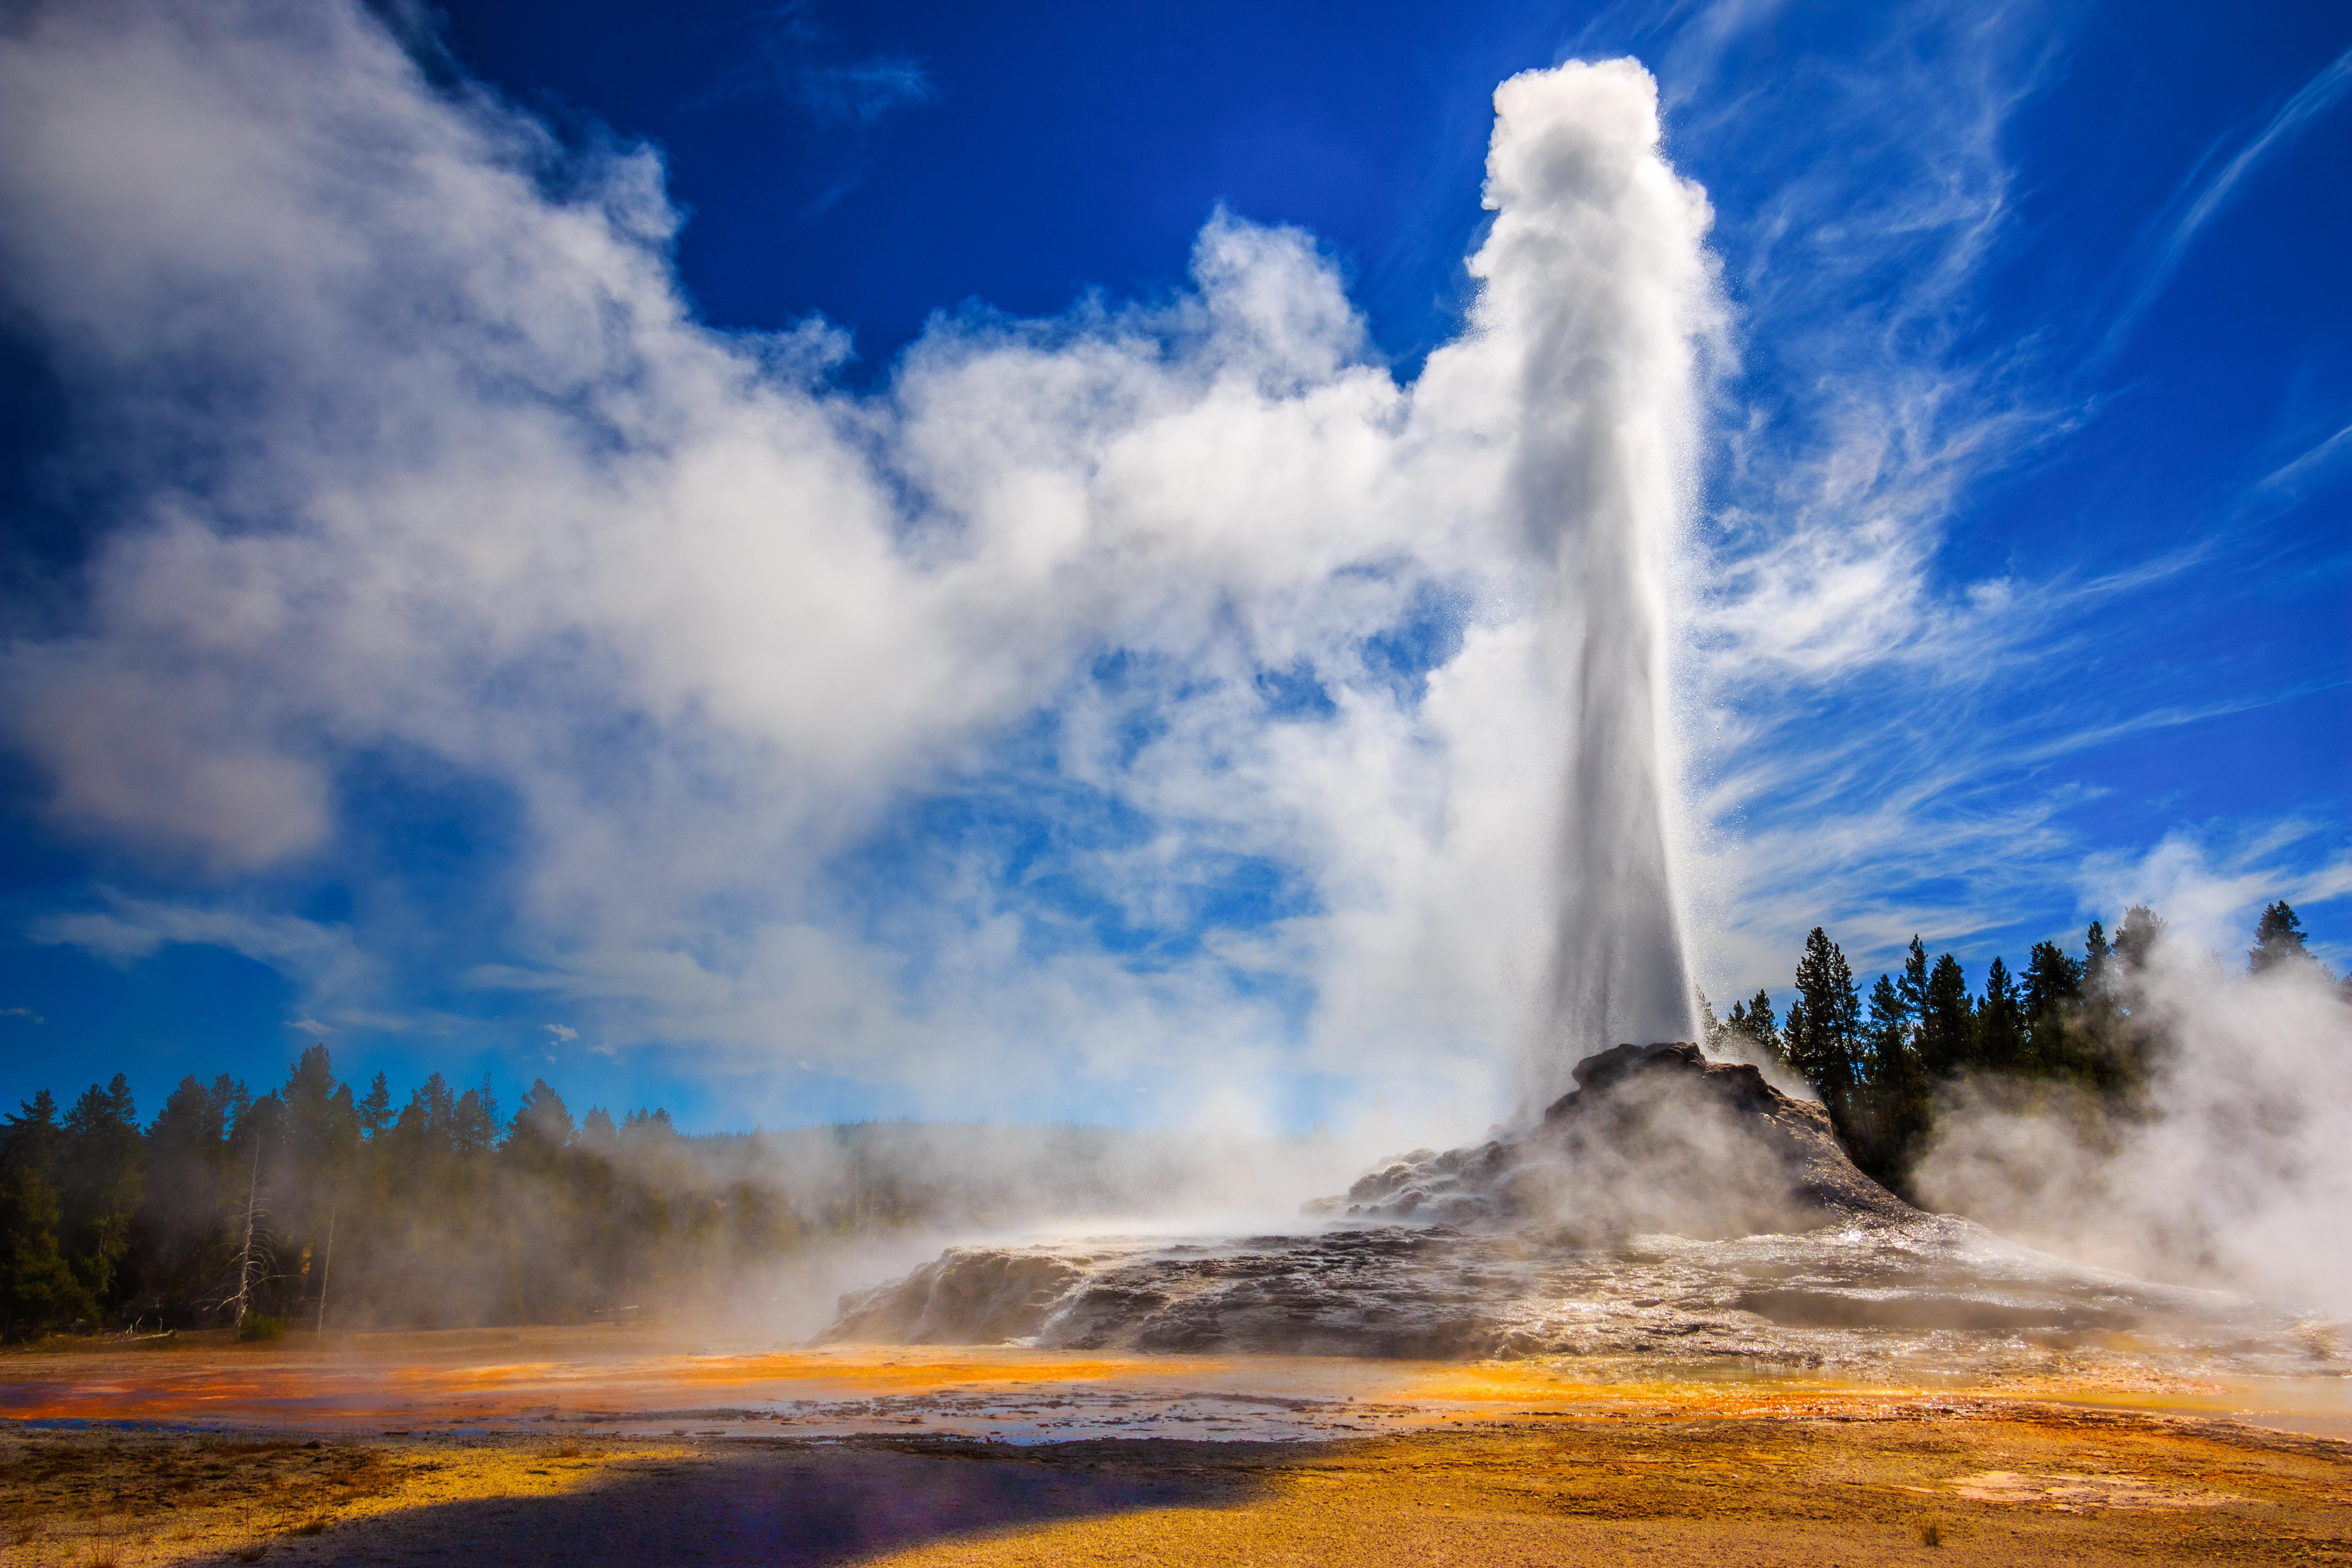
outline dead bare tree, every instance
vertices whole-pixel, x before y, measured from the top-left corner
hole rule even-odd
[[[237,1282],[233,1300],[236,1328],[242,1330],[249,1310],[257,1262],[255,1247],[256,1223],[258,1211],[258,1171],[261,1151],[261,1140],[256,1138],[243,1219],[242,1238],[237,1256]]]
[[[331,1205],[330,1217],[325,1242],[319,1294],[315,1331],[322,1336],[331,1273],[332,1247],[336,1216],[339,1206],[339,1194]]]

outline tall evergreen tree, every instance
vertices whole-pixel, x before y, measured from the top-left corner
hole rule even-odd
[[[324,1323],[320,1300],[328,1268],[328,1256],[354,1174],[360,1150],[360,1114],[349,1087],[336,1079],[327,1047],[314,1043],[301,1053],[278,1096],[283,1107],[283,1129],[269,1184],[276,1196],[273,1228],[280,1242],[289,1273],[283,1293],[288,1306],[304,1309],[313,1327]]]
[[[13,1157],[24,1163],[47,1184],[53,1180],[60,1134],[54,1096],[47,1089],[38,1089],[29,1100],[20,1101],[19,1111],[9,1115],[0,1126],[0,1146],[5,1146]]]
[[[2117,1009],[2116,957],[2102,923],[2095,919],[2087,926],[2082,966],[2082,1011],[2084,1028],[2094,1040],[2104,1046],[2112,1031]]]
[[[141,1202],[144,1147],[127,1077],[118,1073],[107,1087],[90,1086],[63,1119],[58,1128],[56,1186],[59,1203],[62,1245],[74,1271],[101,1308],[112,1306],[124,1293],[121,1271],[131,1246],[132,1222]]]
[[[1976,1009],[1971,1067],[1981,1071],[2013,1073],[2027,1065],[2024,1012],[2003,959],[1996,955],[1990,964],[1983,995]]]
[[[1864,1036],[1865,1046],[1864,1079],[1876,1086],[1909,1076],[1909,1068],[1916,1060],[1911,1039],[1914,1011],[1893,979],[1882,973],[1871,991]]]
[[[208,1086],[189,1075],[173,1089],[145,1134],[146,1181],[134,1232],[142,1239],[141,1295],[131,1309],[136,1312],[154,1311],[166,1324],[190,1325],[197,1320],[192,1307],[210,1295],[226,1252],[223,1241],[226,1210],[227,1129],[234,1108],[246,1098],[240,1086],[224,1077]]]
[[[1860,1004],[1850,966],[1841,949],[1817,926],[1810,934],[1794,974],[1798,998],[1792,1005],[1786,1036],[1788,1058],[1835,1114],[1854,1085],[1860,1044]]]
[[[98,1304],[69,1266],[58,1244],[59,1209],[53,1189],[27,1157],[0,1149],[0,1340],[22,1340],[98,1318]]]
[[[1741,1054],[1760,1061],[1786,1063],[1786,1055],[1769,990],[1761,988],[1746,1004],[1735,1003],[1723,1026],[1727,1038],[1736,1037],[1741,1043]]]
[[[2081,1048],[2081,1016],[2084,1001],[2084,968],[2054,943],[2045,941],[2034,944],[2023,980],[2022,1006],[2026,1041],[2025,1058],[2039,1073],[2065,1077],[2087,1076],[2087,1052]]]
[[[1927,952],[1918,934],[1915,934],[1909,942],[1901,977],[1895,983],[1898,998],[1907,1018],[1915,1028],[1924,1020],[1927,1010],[1930,976],[1930,965]]]
[[[2115,934],[2113,951],[2123,980],[2136,977],[2146,970],[2168,929],[2167,921],[2147,906],[2135,905],[2127,910]]]
[[[1899,1191],[1907,1187],[1909,1172],[1931,1118],[1929,1085],[1916,1047],[1916,1011],[1898,983],[1882,973],[1871,991],[1864,1033],[1862,1082],[1839,1127],[1856,1164],[1881,1183]]]
[[[43,1089],[0,1125],[0,1339],[21,1340],[98,1318],[98,1304],[72,1270],[59,1243],[61,1215],[53,1182],[61,1134],[52,1095]]]
[[[1694,987],[1699,1012],[1700,1040],[1711,1050],[1715,1048],[1725,1027],[1723,1021],[1717,1016],[1704,989]]]
[[[499,1112],[488,1074],[479,1087],[465,1090],[456,1100],[451,1112],[451,1147],[460,1155],[478,1155],[488,1152],[497,1142]]]
[[[2318,962],[2308,951],[2301,920],[2284,900],[2267,905],[2258,923],[2254,947],[2247,953],[2249,973],[2255,975],[2319,968]]]
[[[600,1106],[592,1106],[582,1122],[578,1141],[583,1148],[602,1158],[609,1158],[617,1152],[618,1144],[617,1130],[608,1112]]]
[[[536,1079],[522,1099],[509,1131],[507,1147],[520,1159],[540,1163],[569,1147],[575,1134],[572,1119],[559,1094],[541,1079]]]
[[[1924,984],[1917,1039],[1923,1069],[1932,1081],[1946,1079],[1964,1069],[1969,1059],[1973,1027],[1973,1010],[1961,967],[1954,956],[1947,952],[1937,957]]]
[[[363,1135],[371,1141],[383,1132],[393,1122],[392,1097],[386,1074],[379,1071],[375,1076],[365,1097],[355,1107],[357,1121]]]

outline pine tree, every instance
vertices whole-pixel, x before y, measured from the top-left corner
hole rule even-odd
[[[1727,1042],[1737,1040],[1734,1052],[1759,1061],[1786,1064],[1786,1056],[1769,991],[1761,988],[1745,1004],[1735,1003],[1724,1025],[1723,1037]]]
[[[479,1087],[463,1091],[451,1110],[451,1145],[461,1156],[484,1153],[494,1146],[499,1133],[499,1110],[488,1073]]]
[[[2011,1074],[2027,1065],[2023,1010],[2003,960],[1996,955],[1989,967],[1984,994],[1977,1007],[1971,1064],[1977,1070]]]
[[[0,1152],[0,1340],[22,1340],[82,1321],[95,1321],[98,1305],[72,1270],[58,1245],[59,1209],[54,1192],[31,1162],[10,1152]]]
[[[1810,934],[1794,974],[1799,999],[1791,1005],[1786,1052],[1792,1066],[1805,1077],[1834,1115],[1854,1085],[1860,1040],[1860,1004],[1850,967],[1842,951],[1816,926]]]
[[[393,1122],[392,1098],[386,1075],[380,1070],[375,1076],[365,1097],[358,1102],[355,1109],[359,1125],[365,1137],[372,1141],[383,1132]]]
[[[617,1151],[618,1138],[617,1130],[608,1112],[599,1106],[591,1108],[582,1121],[578,1142],[585,1149],[600,1157],[608,1158]]]
[[[2124,978],[2136,977],[2145,972],[2168,929],[2168,923],[2149,907],[2136,905],[2127,910],[2115,934],[2113,951]]]
[[[2257,925],[2255,946],[2247,953],[2249,973],[2257,974],[2319,969],[2318,961],[2308,952],[2301,920],[2285,901],[2282,900],[2267,905]]]
[[[135,1312],[155,1310],[165,1323],[190,1323],[192,1305],[206,1294],[225,1245],[221,1234],[226,1211],[226,1134],[234,1088],[225,1078],[208,1087],[193,1076],[183,1078],[145,1134],[146,1180],[134,1232],[145,1240],[139,1271],[141,1294],[131,1309]]]
[[[60,1136],[53,1096],[43,1089],[0,1126],[0,1339],[20,1340],[98,1317],[98,1305],[70,1268],[59,1244],[60,1210],[52,1181]]]
[[[9,1115],[0,1126],[0,1146],[5,1146],[14,1157],[26,1163],[47,1184],[53,1180],[60,1134],[54,1097],[47,1089],[37,1089],[30,1100],[20,1101],[19,1112]]]
[[[1709,999],[1702,988],[1693,987],[1699,1012],[1700,1038],[1709,1050],[1716,1050],[1726,1026],[1714,1012]]]
[[[2078,1047],[2079,1016],[2084,1000],[2084,968],[2053,943],[2046,941],[2034,944],[2023,980],[2022,1005],[2026,1040],[2025,1057],[2036,1071],[2049,1076],[2085,1076],[2088,1053]]]
[[[128,1079],[118,1073],[107,1087],[90,1086],[65,1116],[58,1129],[56,1187],[61,1215],[60,1240],[73,1269],[102,1310],[114,1305],[124,1292],[121,1269],[130,1251],[132,1221],[140,1205],[144,1150]]]
[[[1918,935],[1915,933],[1910,940],[1901,977],[1895,984],[1897,994],[1908,1018],[1916,1028],[1924,1019],[1928,1005],[1930,965],[1927,952]]]
[[[1947,1079],[1964,1069],[1969,1058],[1973,1011],[1961,966],[1950,953],[1944,953],[1937,958],[1924,984],[1917,1038],[1923,1069],[1933,1082]]]
[[[1906,1078],[1916,1058],[1911,1041],[1913,1009],[1891,978],[1883,973],[1874,984],[1868,1001],[1868,1016],[1864,1034],[1865,1047],[1864,1078],[1876,1087]]]
[[[539,1163],[570,1146],[575,1133],[572,1120],[562,1100],[543,1079],[535,1079],[521,1100],[508,1132],[507,1148],[520,1157]]]
[[[1901,985],[1883,973],[1873,986],[1864,1037],[1863,1080],[1854,1103],[1849,1106],[1841,1131],[1857,1164],[1882,1184],[1899,1191],[1907,1187],[1909,1172],[1930,1119],[1929,1086],[1916,1045],[1916,1014]]]
[[[2101,922],[2094,919],[2087,927],[2081,972],[2082,1015],[2086,1031],[2097,1041],[2104,1042],[2111,1027],[2116,1008],[2115,953]]]

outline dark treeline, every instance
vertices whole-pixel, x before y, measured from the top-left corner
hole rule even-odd
[[[46,1090],[0,1122],[0,1340],[64,1330],[238,1328],[250,1338],[292,1328],[352,1330],[572,1322],[683,1309],[765,1310],[808,1294],[833,1248],[907,1228],[991,1229],[1053,1215],[1137,1214],[1240,1180],[1247,1165],[1194,1137],[1086,1127],[873,1122],[740,1134],[682,1136],[662,1109],[574,1118],[553,1089],[538,1079],[509,1116],[488,1082],[458,1092],[436,1073],[398,1106],[382,1073],[362,1092],[336,1079],[324,1046],[305,1049],[281,1087],[257,1097],[233,1078],[184,1079],[143,1128],[125,1077],[87,1089],[62,1115]]]
[[[1979,994],[1971,994],[1958,962],[1948,952],[1932,960],[1916,935],[1900,974],[1881,973],[1864,998],[1842,949],[1816,926],[1795,966],[1795,998],[1781,1021],[1764,989],[1718,1021],[1708,1008],[1704,1022],[1717,1050],[1777,1058],[1814,1088],[1854,1163],[1884,1184],[1904,1194],[1933,1127],[1939,1094],[1963,1079],[1997,1078],[2016,1086],[2059,1084],[2095,1095],[2116,1114],[2137,1113],[2152,1068],[2169,1045],[2162,1022],[2143,1003],[2143,978],[2167,925],[2146,906],[2134,906],[2110,937],[2099,921],[2090,922],[2080,958],[2049,941],[2034,944],[2021,975],[1995,956]],[[2246,963],[2252,974],[2298,966],[2334,979],[2307,949],[2300,919],[2281,900],[2263,910]]]
[[[860,1128],[816,1130],[844,1145],[822,1164],[827,1180],[782,1181],[776,1152],[755,1136],[684,1138],[663,1110],[633,1111],[618,1123],[598,1108],[578,1121],[542,1079],[507,1118],[485,1083],[457,1093],[436,1073],[398,1109],[382,1073],[362,1094],[335,1078],[326,1047],[304,1050],[283,1087],[257,1097],[232,1078],[184,1079],[142,1129],[125,1077],[89,1089],[61,1115],[46,1089],[0,1124],[0,1338],[17,1339],[56,1329],[237,1327],[249,1335],[314,1327],[443,1326],[583,1321],[602,1312],[692,1299],[816,1238],[902,1219],[912,1200],[891,1171],[860,1180]]]

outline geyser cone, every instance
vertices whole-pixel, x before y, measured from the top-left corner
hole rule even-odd
[[[1557,1097],[1579,1058],[1615,1039],[1681,1039],[1694,1033],[1689,975],[1670,858],[1671,770],[1666,753],[1666,574],[1690,500],[1696,338],[1713,299],[1704,239],[1712,216],[1702,191],[1679,178],[1660,154],[1655,83],[1635,62],[1622,60],[1520,74],[1498,89],[1485,201],[1498,216],[1469,268],[1482,283],[1469,357],[1516,416],[1502,434],[1512,454],[1501,501],[1549,574],[1549,651],[1569,731],[1555,846],[1556,926],[1542,1018],[1526,1057],[1524,1091],[1535,1106]]]
[[[2134,1282],[2014,1247],[1968,1222],[1919,1213],[1853,1168],[1818,1108],[1779,1094],[1750,1067],[1709,1063],[1688,1043],[1620,1047],[1579,1065],[1580,1086],[1524,1133],[1473,1148],[1404,1155],[1316,1209],[1339,1224],[1317,1233],[1174,1243],[1119,1237],[1007,1247],[957,1247],[901,1279],[845,1299],[827,1339],[895,1342],[1006,1341],[1076,1350],[1278,1352],[1417,1357],[1662,1352],[1695,1361],[1742,1356],[1782,1364],[1928,1358],[1943,1368],[2016,1354],[2023,1334],[2135,1330],[2147,1345],[2269,1368],[2305,1355],[2276,1315],[2217,1296]]]

